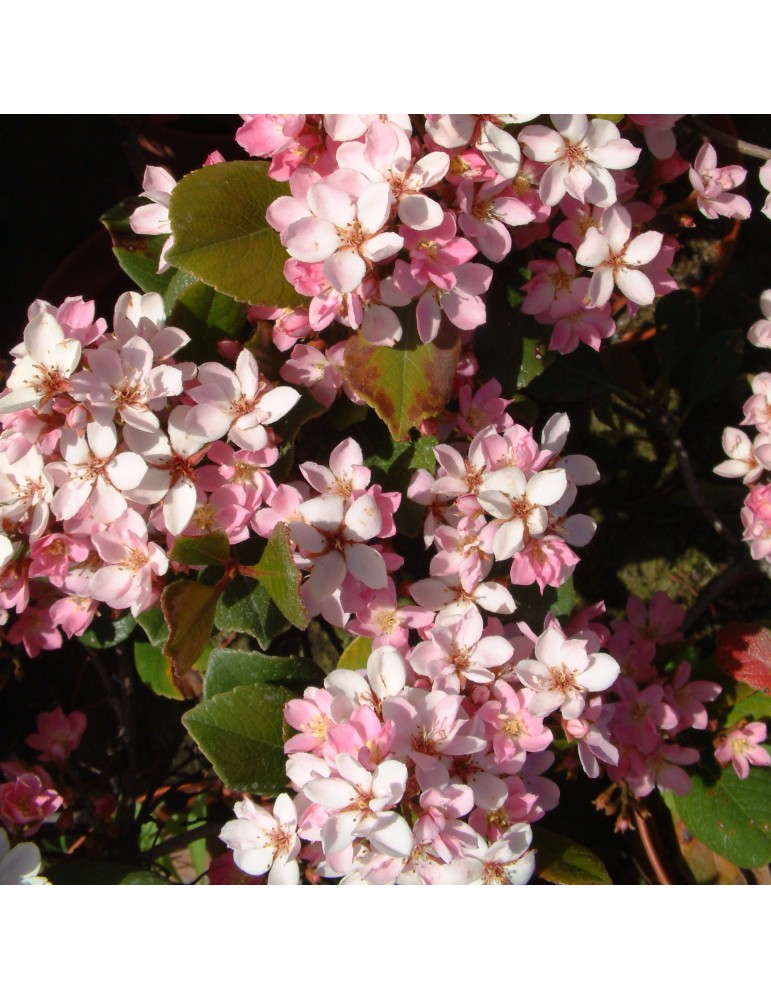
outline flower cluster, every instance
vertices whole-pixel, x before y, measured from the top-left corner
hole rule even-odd
[[[136,614],[156,604],[169,563],[167,552],[177,535],[223,530],[232,542],[247,537],[251,521],[276,488],[267,471],[279,455],[270,425],[288,412],[300,396],[291,386],[274,387],[261,375],[251,352],[240,351],[233,370],[216,361],[196,366],[173,358],[190,340],[183,330],[166,325],[160,295],[128,292],[117,301],[111,332],[103,320],[94,318],[94,304],[71,298],[57,308],[39,300],[31,306],[23,342],[13,352],[16,361],[0,400],[0,502],[0,607],[6,621],[11,608],[18,614],[7,633],[11,642],[23,642],[28,655],[62,646],[61,630],[68,636],[83,634],[101,603]]]
[[[715,467],[714,472],[722,477],[739,479],[750,488],[740,515],[744,529],[743,538],[749,545],[753,559],[771,562],[771,442],[771,372],[761,372],[751,379],[752,396],[744,403],[744,417],[740,424],[756,429],[752,440],[742,428],[727,427],[723,434],[723,449],[729,458]],[[764,318],[754,323],[747,332],[748,339],[754,346],[762,348],[771,347],[771,289],[761,294],[760,303]]]
[[[269,882],[298,881],[298,856],[324,878],[342,878],[345,883],[399,884],[520,883],[530,880],[535,866],[530,825],[558,803],[558,787],[542,775],[554,761],[546,717],[558,712],[562,720],[579,718],[589,699],[612,684],[620,669],[610,655],[600,652],[592,635],[566,637],[554,619],[539,637],[524,626],[487,620],[473,604],[462,611],[450,607],[437,614],[432,624],[418,629],[422,641],[406,649],[384,644],[371,653],[365,671],[336,670],[328,675],[323,689],[308,687],[303,698],[286,703],[285,718],[298,733],[287,742],[287,773],[297,796],[280,795],[272,814],[247,800],[236,808],[238,819],[225,825],[221,837],[235,852],[235,863],[252,876],[270,871]]]
[[[640,230],[656,213],[649,203],[634,200],[638,182],[633,171],[642,151],[610,121],[581,115],[552,115],[552,127],[526,123],[538,116],[509,114],[400,116],[248,115],[236,138],[249,154],[270,159],[270,176],[289,181],[291,195],[278,198],[268,210],[268,221],[279,233],[289,255],[284,274],[299,292],[312,300],[307,308],[263,311],[259,314],[275,321],[276,345],[287,351],[298,340],[326,329],[333,321],[357,329],[373,344],[392,345],[403,336],[399,308],[414,306],[419,336],[426,343],[436,338],[443,316],[465,335],[485,322],[484,294],[493,272],[478,256],[493,264],[548,235],[566,245],[554,259],[532,259],[525,310],[552,328],[551,348],[567,354],[584,341],[595,349],[616,330],[609,302],[614,286],[634,309],[677,287],[667,272],[676,244],[656,232]],[[630,116],[628,131],[644,127],[647,136],[665,131],[664,116]],[[300,364],[306,355],[295,346]]]

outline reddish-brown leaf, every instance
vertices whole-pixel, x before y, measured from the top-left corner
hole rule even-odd
[[[366,341],[361,333],[354,334],[345,345],[344,372],[349,386],[375,410],[388,427],[393,438],[399,441],[407,440],[411,428],[416,427],[424,420],[440,413],[449,401],[460,350],[460,341],[457,329],[444,323],[436,340],[427,344],[421,342],[415,327],[414,310],[399,310],[403,331],[402,339],[392,347],[377,347]]]
[[[765,693],[771,693],[771,629],[754,623],[736,623],[728,623],[720,629],[717,635],[716,658],[721,668],[736,680]]]

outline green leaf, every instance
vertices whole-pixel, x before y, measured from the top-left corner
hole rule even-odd
[[[167,316],[171,316],[175,305],[181,293],[192,285],[196,283],[197,280],[195,276],[185,271],[180,271],[176,269],[172,269],[172,277],[164,294],[164,306]]]
[[[134,660],[137,671],[143,682],[155,693],[161,696],[177,700],[184,700],[185,696],[177,685],[172,666],[171,660],[165,656],[160,648],[144,642],[134,642]]]
[[[113,251],[122,269],[136,284],[144,292],[155,292],[163,295],[176,272],[171,268],[161,274],[157,272],[160,255],[168,236],[164,235],[153,236],[141,235],[134,233],[128,221],[130,214],[141,204],[146,203],[144,199],[132,198],[124,201],[105,212],[100,220],[107,230],[113,243]]]
[[[134,630],[136,621],[131,614],[127,613],[116,619],[112,618],[109,612],[101,612],[93,620],[90,628],[79,637],[80,642],[87,647],[95,649],[104,649],[113,647],[124,641]]]
[[[54,885],[170,885],[169,881],[154,873],[119,863],[97,861],[75,860],[58,865],[45,874]]]
[[[153,646],[159,646],[165,644],[169,633],[168,627],[162,609],[159,604],[137,615],[136,620],[142,628]]]
[[[215,616],[215,624],[218,629],[228,632],[241,632],[252,636],[256,639],[263,650],[267,649],[275,637],[289,629],[289,623],[273,601],[265,588],[256,581],[239,575],[226,587],[217,605]]]
[[[357,670],[366,668],[368,659],[372,651],[372,638],[364,636],[358,636],[345,648],[340,657],[337,665],[338,669],[346,669]]]
[[[563,836],[546,829],[539,824],[534,829],[534,846],[536,850],[536,875],[546,881],[557,884],[574,885],[610,885],[612,882],[602,861],[588,849]]]
[[[433,435],[423,435],[414,440],[402,442],[394,441],[381,421],[373,418],[357,431],[356,438],[366,456],[365,463],[373,472],[373,480],[385,490],[401,493],[401,502],[395,514],[395,522],[399,533],[411,537],[416,537],[421,533],[426,508],[407,497],[407,489],[416,469],[425,469],[433,473],[437,464],[433,449],[439,441]]]
[[[691,833],[713,850],[742,868],[754,869],[771,862],[771,769],[751,766],[749,776],[743,780],[738,777],[731,766],[722,771],[716,780],[711,772],[693,774],[691,790],[688,795],[675,797],[676,808]]]
[[[523,619],[538,632],[542,629],[546,614],[550,611],[557,616],[564,616],[571,613],[576,603],[576,595],[572,577],[556,589],[547,587],[542,595],[538,594],[534,586],[513,586],[509,588],[517,606],[516,614],[518,619]]]
[[[377,347],[367,342],[360,331],[347,341],[344,357],[344,373],[349,386],[377,412],[396,440],[406,441],[411,428],[416,427],[424,420],[440,413],[449,401],[460,350],[460,339],[456,329],[444,325],[435,341],[424,345],[418,337],[414,307],[399,311],[403,332],[401,340],[392,347]]]
[[[549,358],[545,343],[547,329],[536,322],[534,318],[522,313],[519,303],[521,296],[510,287],[511,276],[497,270],[487,297],[487,322],[474,332],[474,348],[482,375],[487,380],[496,378],[502,387],[502,394],[506,397],[512,396],[543,372]]]
[[[230,543],[226,534],[221,531],[216,531],[210,534],[199,536],[176,536],[170,556],[171,560],[192,566],[207,565],[226,565],[230,558]]]
[[[655,310],[656,335],[654,339],[654,346],[661,370],[668,380],[675,369],[684,361],[689,358],[697,340],[699,328],[699,309],[698,300],[693,292],[686,290],[677,290],[660,299]]]
[[[277,685],[253,683],[213,696],[183,715],[182,721],[221,779],[231,790],[266,795],[276,795],[286,787],[283,723],[283,710],[285,702],[295,697],[295,692]]]
[[[223,339],[239,339],[245,327],[247,307],[244,303],[222,294],[203,282],[197,281],[180,291],[168,321],[169,325],[182,328],[191,338],[191,342],[177,355],[180,360],[191,360],[200,364],[217,356],[217,343]]]
[[[208,699],[242,685],[246,685],[258,682],[299,686],[303,687],[319,681],[320,670],[312,661],[302,657],[272,657],[256,651],[247,651],[219,648],[213,650],[208,662],[204,684],[204,697]]]
[[[162,652],[171,659],[175,673],[178,677],[195,667],[210,639],[215,618],[215,610],[221,590],[220,586],[211,586],[191,580],[180,580],[167,586],[162,593],[161,606],[170,631]]]
[[[221,293],[243,302],[287,307],[308,304],[283,277],[283,267],[288,257],[278,235],[266,222],[266,210],[277,197],[290,194],[288,185],[276,182],[267,176],[268,163],[253,161],[233,161],[206,166],[183,177],[173,190],[170,202],[170,218],[175,243],[167,255],[169,262],[192,274]]]
[[[290,546],[288,529],[286,524],[280,522],[276,526],[269,539],[262,556],[256,566],[252,567],[249,574],[257,578],[281,612],[291,624],[300,629],[307,628],[309,618],[300,594],[301,575],[294,563]]]
[[[689,379],[686,392],[686,415],[698,404],[715,396],[737,377],[741,368],[745,336],[740,329],[718,332],[700,339],[698,352],[689,355]]]
[[[735,703],[724,722],[724,726],[728,728],[742,719],[749,719],[759,721],[771,718],[771,696],[761,691],[753,691],[745,697],[741,698]]]

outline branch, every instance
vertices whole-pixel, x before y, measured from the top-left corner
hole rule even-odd
[[[717,141],[722,145],[743,154],[764,160],[771,160],[771,149],[734,137],[711,125],[698,116],[690,116],[690,122],[686,125]]]

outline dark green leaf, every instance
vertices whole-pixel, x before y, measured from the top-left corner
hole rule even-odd
[[[186,289],[197,282],[195,276],[185,271],[180,271],[176,269],[172,269],[173,276],[164,294],[164,305],[167,316],[171,316],[175,305],[180,294]]]
[[[548,830],[538,824],[534,829],[534,846],[536,850],[536,875],[546,881],[557,884],[574,885],[610,885],[612,882],[601,860],[586,848],[563,836]]]
[[[256,638],[262,649],[267,649],[274,638],[289,628],[289,623],[271,599],[266,589],[256,581],[239,575],[227,585],[218,603],[215,616],[215,626],[222,631],[246,633]]]
[[[367,342],[360,332],[352,336],[345,345],[344,372],[349,386],[375,410],[388,427],[393,437],[400,441],[408,441],[409,431],[424,420],[440,413],[449,401],[460,350],[460,340],[456,329],[444,325],[435,341],[424,345],[418,336],[414,308],[399,310],[403,331],[402,339],[392,347],[377,347]]]
[[[358,430],[356,438],[366,456],[365,463],[373,472],[373,480],[385,490],[401,493],[401,501],[395,515],[395,522],[399,533],[411,537],[417,537],[421,532],[426,508],[407,497],[407,489],[416,470],[425,469],[433,473],[437,464],[433,449],[438,442],[433,435],[422,435],[413,440],[402,442],[394,441],[381,421],[373,418]]]
[[[172,267],[160,275],[157,270],[160,254],[168,237],[164,235],[154,236],[139,235],[134,233],[128,221],[129,215],[141,204],[145,203],[143,199],[133,198],[122,202],[105,212],[100,220],[108,231],[113,244],[113,251],[122,269],[136,284],[144,292],[155,292],[163,295],[176,272]]]
[[[511,586],[510,591],[517,605],[516,618],[525,620],[530,626],[538,632],[542,629],[544,619],[549,611],[558,616],[562,616],[570,614],[576,604],[576,596],[572,578],[570,578],[557,589],[546,587],[543,595],[539,594],[534,586]]]
[[[290,194],[288,185],[276,182],[267,176],[268,163],[253,161],[234,161],[206,166],[183,177],[173,190],[170,203],[170,217],[175,244],[166,257],[171,263],[192,274],[221,293],[243,302],[281,306],[296,306],[307,302],[283,277],[283,265],[288,258],[277,233],[266,222],[266,210],[277,197]]]
[[[217,601],[221,591],[219,587],[206,585],[192,580],[180,580],[167,586],[162,593],[161,604],[170,631],[162,652],[171,659],[175,674],[179,677],[193,668],[203,653],[210,639],[214,623]]]
[[[168,627],[160,604],[139,614],[136,619],[145,632],[152,645],[156,646],[160,646],[164,644],[168,637]]]
[[[191,337],[191,342],[177,355],[180,360],[191,360],[199,364],[217,357],[217,344],[222,339],[239,339],[244,330],[247,309],[246,305],[218,292],[203,282],[197,281],[180,291],[169,319],[169,325],[180,327]]]
[[[291,624],[300,629],[306,629],[309,619],[300,592],[301,575],[293,561],[287,526],[279,522],[272,532],[259,563],[250,570],[268,593],[275,604]]]
[[[748,778],[741,780],[729,765],[717,778],[710,772],[692,775],[692,787],[688,795],[676,797],[675,801],[678,812],[691,833],[713,850],[742,868],[756,868],[771,862],[771,769],[751,766]]]
[[[185,714],[181,719],[193,738],[210,761],[221,780],[232,790],[263,795],[275,795],[286,787],[283,723],[284,703],[297,695],[293,692],[278,685],[256,683],[238,687],[203,702]]]
[[[106,649],[117,645],[125,640],[134,630],[136,621],[131,614],[127,613],[116,619],[112,618],[109,612],[103,611],[94,618],[89,629],[79,637],[81,643],[90,648],[97,649]]]
[[[547,328],[537,323],[534,318],[523,313],[517,300],[521,298],[506,282],[512,280],[501,271],[494,275],[487,299],[487,322],[474,332],[474,347],[482,375],[486,380],[496,378],[502,387],[502,395],[510,398],[518,389],[522,389],[543,372],[548,360],[546,345]]]
[[[189,566],[212,565],[224,565],[228,563],[230,556],[230,545],[227,535],[221,531],[216,531],[210,534],[199,536],[176,536],[170,555],[170,559],[176,562],[184,563]]]
[[[258,682],[299,686],[303,687],[319,681],[319,668],[310,660],[300,657],[271,657],[259,652],[219,648],[212,651],[207,667],[204,685],[204,697],[208,699],[242,685],[246,685]]]

